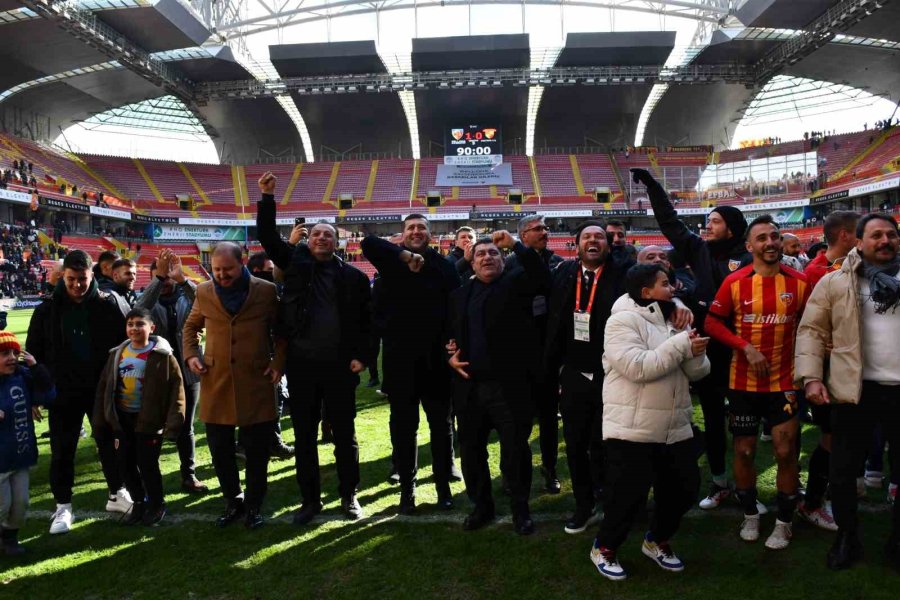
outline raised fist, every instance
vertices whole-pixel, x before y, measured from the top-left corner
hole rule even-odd
[[[632,175],[632,179],[635,184],[640,183],[646,186],[656,183],[653,177],[650,172],[644,169],[636,168],[630,169]]]
[[[492,233],[492,242],[498,247],[502,249],[511,249],[515,244],[515,240],[509,232],[505,230],[500,230]]]
[[[265,172],[260,178],[258,183],[261,194],[274,194],[277,178],[272,172]]]

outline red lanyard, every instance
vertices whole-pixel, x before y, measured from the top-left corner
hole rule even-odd
[[[595,294],[600,276],[603,270],[603,265],[598,270],[594,272],[595,277],[594,278],[587,306],[584,312],[590,314],[594,302]],[[575,309],[575,313],[582,312],[580,309],[581,301],[581,293],[582,283],[580,277],[577,281],[576,292]],[[581,277],[585,277],[583,273]]]

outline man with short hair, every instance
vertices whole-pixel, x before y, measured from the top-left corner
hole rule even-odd
[[[473,267],[475,276],[451,294],[449,323],[451,354],[450,365],[455,370],[454,403],[459,422],[463,472],[468,495],[475,505],[463,524],[465,530],[479,529],[492,521],[495,515],[487,457],[488,436],[492,428],[498,431],[502,453],[506,455],[505,477],[509,486],[514,528],[519,535],[528,535],[535,531],[528,504],[531,476],[531,452],[528,442],[534,411],[531,383],[542,369],[541,357],[533,352],[518,352],[513,349],[529,348],[538,333],[533,314],[533,297],[545,286],[550,273],[540,254],[515,241],[507,231],[498,231],[489,239],[481,239],[473,245]],[[509,269],[504,266],[501,248],[513,250],[523,268]]]
[[[898,252],[900,237],[893,215],[871,212],[859,220],[856,230],[857,245],[847,256],[840,268],[825,275],[814,289],[798,331],[796,351],[796,382],[804,384],[807,400],[816,405],[829,405],[831,409],[832,442],[829,479],[834,517],[838,527],[836,539],[827,556],[827,567],[835,570],[849,568],[862,557],[857,511],[856,480],[877,424],[881,424],[891,449],[900,445],[900,373],[897,340],[900,336],[900,288]],[[893,505],[891,532],[883,550],[896,567],[900,567],[900,502]]]
[[[449,294],[460,285],[457,269],[430,246],[430,223],[422,214],[410,214],[404,220],[401,246],[369,234],[361,244],[362,252],[381,274],[382,292],[379,302],[384,309],[386,325],[383,340],[383,390],[388,396],[390,404],[390,428],[393,451],[393,464],[399,474],[401,487],[400,514],[414,514],[418,447],[416,437],[419,421],[419,403],[424,409],[429,423],[433,471],[439,509],[452,509],[452,496],[449,483],[452,461],[452,431],[449,369],[445,357],[444,338]]]
[[[734,464],[735,492],[744,510],[744,519],[740,532],[741,539],[752,543],[759,539],[760,513],[757,504],[756,473],[754,462],[760,420],[764,419],[772,428],[772,441],[777,467],[776,481],[778,510],[775,528],[766,541],[766,547],[775,550],[787,548],[792,536],[792,517],[798,501],[798,459],[796,447],[798,431],[797,390],[794,384],[794,338],[797,324],[806,304],[809,289],[804,275],[781,264],[781,231],[769,214],[754,219],[747,228],[746,246],[753,256],[753,264],[736,271],[724,280],[704,324],[708,334],[733,350],[729,379],[730,426],[734,442]]]
[[[534,388],[533,397],[537,412],[541,453],[541,471],[544,478],[544,487],[547,492],[557,495],[562,489],[557,473],[559,437],[558,429],[559,397],[558,373],[551,370],[545,373],[535,373],[537,379],[532,382]],[[517,232],[522,245],[539,256],[549,271],[555,269],[564,259],[548,248],[549,230],[542,215],[536,214],[523,217],[518,223]],[[550,293],[550,279],[545,277],[541,286],[535,288],[536,293],[532,299],[531,318],[538,336],[532,341],[532,345],[539,356],[543,355],[546,334],[548,314],[548,300]],[[506,270],[511,271],[521,266],[520,255],[514,252],[508,256],[505,266]]]
[[[715,207],[707,217],[705,240],[696,234],[680,220],[663,187],[645,169],[631,169],[634,182],[646,185],[654,216],[663,234],[676,252],[691,269],[696,281],[694,310],[698,329],[702,329],[708,310],[725,278],[751,261],[744,240],[747,224],[740,210],[732,206]],[[726,474],[725,460],[727,439],[726,432],[725,396],[727,386],[728,360],[730,356],[728,349],[711,339],[707,353],[712,365],[711,374],[695,384],[704,417],[706,453],[712,478],[709,494],[699,503],[701,509],[714,509],[731,494]]]
[[[355,431],[356,402],[355,393],[360,374],[371,359],[371,295],[368,277],[335,255],[338,242],[337,229],[324,221],[311,226],[308,236],[293,246],[281,239],[277,231],[274,195],[277,178],[271,173],[265,173],[258,182],[261,198],[258,204],[257,224],[260,240],[275,265],[284,272],[284,289],[278,323],[280,335],[288,340],[287,375],[292,422],[295,436],[296,475],[302,499],[301,507],[292,520],[297,525],[307,525],[323,510],[317,442],[319,424],[324,410],[332,429],[342,513],[350,520],[362,519],[363,511],[357,498],[359,480],[359,448]]]
[[[137,299],[134,289],[136,277],[136,264],[131,259],[125,258],[120,258],[113,263],[111,268],[112,276],[115,286],[112,291],[119,295],[133,308]]]
[[[620,220],[608,220],[605,228],[610,247],[622,247],[627,245],[627,231],[626,224]]]
[[[813,421],[820,429],[820,440],[809,460],[807,484],[803,500],[798,507],[798,514],[804,519],[821,528],[834,531],[838,528],[829,505],[825,503],[824,499],[827,488],[832,442],[831,407],[827,404],[810,403]],[[815,257],[806,267],[805,273],[811,290],[815,290],[816,286],[827,273],[840,270],[845,258],[857,243],[856,228],[860,215],[851,211],[836,211],[829,214],[824,221],[824,232],[828,245],[826,252]]]
[[[472,262],[472,247],[475,242],[475,230],[471,227],[467,226],[463,226],[456,230],[454,245],[453,249],[448,253],[447,258],[456,268],[461,280],[465,281],[473,275]]]
[[[119,254],[112,250],[108,250],[101,253],[98,257],[97,263],[94,265],[92,270],[94,277],[98,284],[99,290],[106,292],[115,290],[116,283],[113,277],[113,264],[121,258]]]
[[[50,466],[50,487],[57,505],[50,529],[51,535],[69,532],[74,516],[72,505],[72,490],[75,478],[75,455],[84,417],[93,415],[96,387],[108,356],[109,350],[120,343],[129,306],[117,295],[101,291],[92,276],[91,259],[83,250],[73,250],[64,259],[62,280],[35,310],[29,325],[26,348],[39,363],[48,366],[57,389],[57,398],[49,411],[51,461]],[[116,461],[113,438],[95,431],[95,440],[109,495],[106,511],[127,513],[133,504],[125,488]]]
[[[209,490],[208,486],[196,477],[194,424],[200,391],[200,378],[185,365],[183,358],[183,328],[192,307],[196,293],[196,285],[185,276],[180,259],[171,249],[163,249],[150,265],[151,280],[145,292],[138,301],[151,311],[157,334],[169,341],[180,367],[185,391],[185,423],[179,433],[176,443],[180,464],[181,490],[193,494],[202,494]],[[153,304],[145,305],[152,300]]]
[[[267,488],[267,470],[275,417],[274,387],[284,371],[285,344],[274,338],[279,306],[276,285],[251,276],[243,264],[241,247],[233,242],[218,242],[211,254],[213,280],[198,284],[194,303],[183,329],[183,354],[186,365],[201,379],[202,395],[200,417],[206,426],[207,441],[215,470],[226,501],[226,508],[215,524],[224,528],[244,516],[247,529],[256,529],[265,523],[261,511]],[[235,451],[235,430],[241,427],[241,439],[246,452],[246,496],[242,493]],[[200,349],[201,334],[206,330],[206,351]]]

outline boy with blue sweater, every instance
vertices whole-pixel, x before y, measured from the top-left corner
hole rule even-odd
[[[39,406],[53,401],[56,393],[49,371],[43,365],[37,365],[33,356],[22,351],[20,343],[13,333],[0,330],[0,537],[3,552],[9,556],[22,554],[25,550],[18,542],[18,532],[24,523],[29,500],[29,470],[37,461],[37,448],[33,418],[40,418]]]

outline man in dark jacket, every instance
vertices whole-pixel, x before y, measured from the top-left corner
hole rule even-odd
[[[430,246],[430,224],[423,215],[411,214],[405,218],[401,246],[371,235],[361,242],[362,252],[376,267],[382,278],[382,293],[379,303],[383,302],[386,324],[383,341],[383,372],[385,380],[382,389],[388,395],[391,409],[390,427],[393,450],[393,464],[400,476],[401,491],[400,514],[413,514],[415,507],[415,484],[417,465],[417,447],[416,436],[419,420],[419,402],[423,406],[429,422],[434,477],[440,509],[452,509],[452,497],[449,484],[452,461],[452,427],[449,385],[450,381],[443,340],[449,294],[461,284],[455,267]]]
[[[50,483],[57,507],[50,530],[52,534],[68,532],[73,518],[72,505],[72,491],[74,480],[75,455],[84,417],[93,415],[96,389],[110,349],[120,343],[129,306],[117,295],[100,291],[92,276],[90,257],[84,251],[76,250],[68,254],[63,263],[63,276],[53,293],[36,308],[29,325],[26,348],[39,363],[48,366],[59,394],[49,413],[50,444],[51,450]],[[95,439],[109,494],[106,511],[126,513],[131,507],[131,499],[124,488],[115,457],[114,442],[110,436],[97,435]]]
[[[541,470],[544,477],[545,488],[549,493],[558,494],[561,490],[561,485],[557,475],[557,469],[559,438],[558,431],[559,391],[557,373],[553,371],[545,373],[537,373],[534,382],[534,399],[537,409],[542,465]],[[523,246],[534,251],[542,260],[545,266],[551,271],[564,261],[548,248],[549,230],[542,215],[535,214],[524,217],[518,223],[517,232]],[[532,299],[532,307],[530,317],[537,332],[537,337],[528,345],[536,350],[539,356],[543,355],[547,323],[548,298],[550,294],[549,277],[542,286],[536,289],[536,293]],[[513,253],[507,258],[505,268],[510,271],[519,268],[521,263],[518,254]]]
[[[632,169],[634,182],[645,184],[656,219],[663,234],[692,270],[696,280],[695,298],[696,322],[701,328],[707,312],[724,278],[753,260],[746,249],[744,240],[747,224],[740,210],[731,206],[716,207],[708,216],[707,225],[708,236],[706,240],[695,234],[680,220],[664,189],[645,169]],[[712,363],[711,374],[696,384],[704,416],[706,452],[713,480],[709,495],[699,503],[701,508],[710,509],[717,507],[730,493],[726,476],[725,458],[726,448],[725,417],[725,393],[731,353],[729,348],[711,339],[707,353]]]
[[[472,265],[472,255],[471,250],[475,241],[475,232],[473,228],[466,226],[462,226],[456,232],[454,246],[452,250],[448,253],[447,258],[455,267],[460,278],[463,282],[470,278],[473,274]]]
[[[497,231],[491,240],[481,240],[474,245],[473,262],[475,277],[451,294],[448,341],[454,353],[450,359],[450,366],[455,370],[454,405],[459,421],[463,472],[469,496],[476,506],[464,523],[464,529],[473,530],[484,526],[494,518],[494,505],[491,492],[491,480],[487,460],[487,443],[491,428],[498,431],[502,451],[506,455],[505,474],[509,486],[514,528],[521,535],[533,534],[534,526],[529,514],[528,501],[531,479],[531,452],[528,442],[534,411],[531,383],[542,368],[540,356],[533,352],[517,352],[515,348],[530,348],[537,334],[537,327],[532,316],[533,299],[539,290],[546,288],[550,272],[539,253],[515,241],[507,231]],[[505,269],[500,248],[513,249],[523,268]]]
[[[587,220],[576,231],[577,260],[568,260],[559,265],[552,274],[550,304],[545,355],[547,372],[559,372],[561,390],[560,405],[576,510],[565,526],[566,533],[579,533],[598,520],[599,515],[595,508],[603,483],[602,423],[603,353],[604,331],[614,303],[624,292],[624,276],[631,263],[620,263],[612,258],[606,233],[601,222]]]
[[[113,264],[121,257],[114,251],[108,250],[101,253],[98,257],[97,263],[93,266],[92,271],[100,291],[108,292],[114,290],[116,286],[116,282],[113,278]]]
[[[326,223],[315,224],[309,232],[308,242],[301,240],[295,247],[282,240],[276,229],[274,194],[276,177],[266,172],[258,182],[262,197],[258,204],[257,224],[259,238],[269,257],[284,273],[284,286],[278,322],[280,334],[289,341],[287,369],[291,413],[295,436],[297,478],[302,498],[301,508],[294,517],[294,524],[307,525],[322,509],[317,440],[318,429],[323,405],[332,427],[342,509],[347,518],[354,520],[364,516],[356,495],[359,480],[359,447],[356,438],[354,420],[356,415],[355,390],[359,382],[359,374],[370,360],[371,346],[371,294],[368,278],[359,270],[345,263],[335,256],[337,233],[334,227]]]

